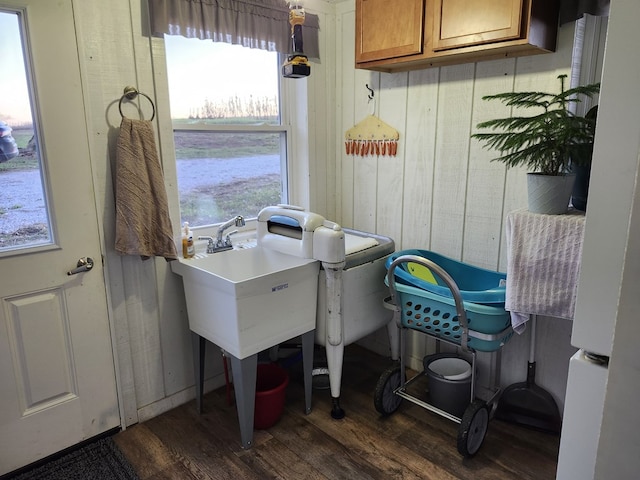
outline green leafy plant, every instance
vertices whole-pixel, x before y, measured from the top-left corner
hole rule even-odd
[[[484,142],[484,147],[495,150],[502,155],[491,161],[501,161],[509,167],[526,166],[530,171],[550,175],[561,175],[569,171],[572,159],[577,164],[588,161],[582,152],[592,146],[595,132],[595,115],[576,116],[571,110],[571,105],[582,101],[584,97],[591,97],[599,92],[600,84],[596,83],[572,88],[565,90],[564,83],[567,75],[559,75],[560,93],[532,92],[510,92],[484,96],[483,100],[498,100],[508,106],[518,109],[536,109],[540,112],[532,116],[514,116],[482,122],[476,126],[480,129],[489,129],[497,131],[473,134],[472,137]]]

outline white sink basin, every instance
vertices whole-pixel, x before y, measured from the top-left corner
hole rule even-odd
[[[258,246],[251,248],[230,250],[171,262],[171,270],[183,278],[190,330],[209,340],[237,358],[242,359],[315,328],[319,262],[313,259],[304,259]]]

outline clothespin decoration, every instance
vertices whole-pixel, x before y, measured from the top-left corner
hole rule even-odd
[[[347,155],[363,156],[372,155],[382,155],[395,156],[397,152],[397,144],[399,137],[399,132],[374,115],[369,115],[356,125],[348,130],[345,135],[345,146]]]
[[[348,130],[345,135],[345,146],[347,155],[365,156],[370,155],[382,155],[395,156],[397,151],[397,142],[399,138],[399,132],[374,115],[370,114],[358,124]],[[368,91],[368,98],[369,104],[374,98],[374,90],[367,84],[364,85]]]

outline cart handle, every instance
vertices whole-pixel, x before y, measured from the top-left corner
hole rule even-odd
[[[441,267],[429,259],[416,255],[403,255],[396,258],[391,264],[389,268],[387,277],[391,294],[392,302],[398,307],[395,276],[394,272],[396,267],[402,263],[415,262],[427,268],[433,273],[437,274],[445,283],[450,290],[454,300],[459,323],[463,328],[463,334],[461,340],[461,347],[464,352],[468,351],[467,345],[469,332],[468,331],[468,322],[461,294],[459,289],[456,283],[450,275]],[[400,307],[397,311],[401,311]]]

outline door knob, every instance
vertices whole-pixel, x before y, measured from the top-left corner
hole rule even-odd
[[[72,275],[91,270],[94,266],[94,262],[92,258],[88,257],[83,257],[78,260],[76,268],[73,269],[67,272],[67,275]]]

